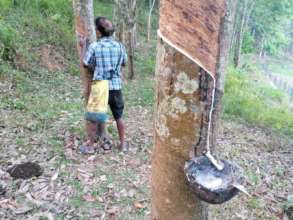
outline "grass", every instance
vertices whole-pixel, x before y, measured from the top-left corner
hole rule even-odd
[[[224,118],[239,117],[251,123],[267,127],[267,126],[283,132],[290,135],[293,135],[293,115],[291,110],[290,112],[289,100],[287,96],[280,90],[269,87],[261,75],[256,69],[252,70],[237,70],[233,68],[230,68],[227,75],[225,92],[223,105],[224,105]],[[254,75],[249,75],[249,71],[254,72]]]
[[[293,76],[293,69],[292,60],[287,58],[288,57],[284,57],[280,58],[268,58],[268,64],[267,68],[273,73],[274,73],[286,76]]]
[[[126,97],[127,102],[132,106],[140,106],[147,107],[151,110],[153,108],[154,98],[154,83],[155,61],[155,53],[156,51],[155,42],[153,42],[149,45],[145,45],[138,47],[136,51],[135,60],[135,79],[131,83],[127,83],[124,88],[124,93]]]

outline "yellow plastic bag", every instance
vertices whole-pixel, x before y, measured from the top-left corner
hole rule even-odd
[[[108,118],[107,114],[107,110],[109,95],[109,81],[107,80],[101,80],[97,81],[93,81],[91,86],[91,90],[86,110],[85,116],[86,120],[92,121],[95,122],[105,122]]]

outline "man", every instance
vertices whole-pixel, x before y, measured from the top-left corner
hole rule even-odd
[[[95,19],[96,35],[99,40],[90,44],[84,57],[83,62],[85,67],[93,71],[93,81],[108,79],[109,81],[109,98],[108,102],[117,126],[120,141],[119,148],[123,151],[127,151],[128,146],[125,140],[125,127],[122,119],[124,107],[124,103],[121,90],[122,88],[122,76],[121,72],[122,66],[125,66],[127,62],[127,56],[125,48],[121,43],[114,40],[112,36],[114,32],[113,24],[105,17],[99,17]],[[93,145],[93,135],[97,133],[97,123],[90,124],[89,129],[88,128],[89,145]],[[94,151],[93,146],[81,147],[81,152],[87,153]],[[111,145],[106,143],[102,143],[102,147],[106,150],[111,150]],[[103,121],[99,121],[99,124],[102,124],[102,130],[106,130]],[[86,119],[91,121],[91,116],[86,114]],[[83,51],[85,52],[85,42],[82,42]]]

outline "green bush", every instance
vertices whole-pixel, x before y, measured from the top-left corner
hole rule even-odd
[[[244,34],[242,48],[242,52],[245,54],[253,53],[257,51],[256,50],[254,43],[255,43],[254,40],[253,36],[249,33],[251,32],[245,32]]]
[[[0,22],[0,55],[1,59],[8,61],[8,60],[12,60],[15,53],[15,46],[17,38],[17,31],[15,30],[9,25],[1,21]]]
[[[12,5],[12,1],[10,0],[0,0],[0,11],[3,11],[9,9]]]
[[[251,80],[248,74],[244,74],[243,71],[232,68],[229,68],[226,81],[225,95],[223,100],[224,112],[224,116],[228,118],[232,116],[243,118],[246,121],[264,126],[268,126],[289,134],[293,134],[293,115],[288,104],[286,101],[286,95],[281,91],[265,86],[263,82]]]

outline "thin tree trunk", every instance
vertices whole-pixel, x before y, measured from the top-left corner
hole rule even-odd
[[[217,137],[220,132],[220,124],[222,108],[222,98],[224,94],[225,81],[226,69],[228,61],[229,56],[230,46],[232,43],[232,34],[233,25],[235,18],[235,13],[233,13],[234,8],[233,1],[235,0],[226,0],[226,8],[227,8],[225,16],[222,19],[220,31],[219,48],[218,60],[216,76],[216,86],[215,97],[214,110],[212,120],[213,121],[212,126],[211,146],[217,146]]]
[[[157,53],[156,82],[156,102],[155,125],[155,146],[152,155],[152,219],[161,220],[171,219],[194,220],[207,220],[207,207],[192,193],[186,182],[183,169],[185,162],[189,159],[190,151],[195,143],[199,142],[202,123],[202,116],[199,86],[200,82],[200,67],[198,66],[183,55],[159,39]]]
[[[135,79],[134,78],[134,51],[133,47],[134,49],[133,42],[133,30],[130,30],[128,33],[128,56],[129,60],[128,71],[128,78],[131,80]]]
[[[149,42],[151,37],[150,38],[151,32],[151,27],[152,29],[151,24],[152,13],[155,5],[156,0],[150,0],[149,2],[150,6],[149,4],[150,8],[148,18],[147,34],[147,42]]]
[[[261,39],[260,48],[259,57],[262,57],[263,55],[263,53],[264,49],[263,51],[264,47],[264,41],[265,37],[262,37]]]
[[[231,36],[231,40],[230,47],[229,51],[232,52],[234,47],[235,47],[235,42],[237,26],[237,8],[239,0],[235,0],[231,2],[230,9],[230,14],[231,16],[229,17],[233,18],[232,23],[230,24],[232,29],[231,32],[232,33]]]
[[[128,28],[128,54],[129,58],[128,67],[128,73],[129,71],[128,77],[130,80],[134,79],[135,74],[134,71],[134,47],[135,49],[134,42],[135,35],[136,17],[136,7],[137,1],[135,0],[128,0],[128,14],[126,23]]]
[[[115,0],[114,17],[114,24],[116,28],[115,34],[118,39],[122,42],[125,42],[126,37],[125,36],[125,15],[124,17],[125,11],[125,7],[123,7],[123,4],[122,0]]]
[[[244,32],[245,22],[246,15],[248,7],[248,1],[250,0],[244,0],[243,5],[244,3],[243,7],[239,7],[242,4],[240,3],[238,7],[238,8],[239,14],[240,12],[239,24],[239,28],[236,33],[236,37],[235,42],[236,42],[235,47],[234,64],[235,67],[238,67],[239,65],[241,53],[243,36]]]
[[[239,4],[239,8],[238,8],[240,15],[240,22],[239,29],[236,33],[236,42],[235,49],[234,62],[234,66],[237,67],[239,66],[242,48],[244,31],[245,31],[249,18],[255,4],[255,1],[251,0],[244,0],[243,4],[244,4],[242,9],[240,6],[242,4]]]
[[[136,5],[137,1],[135,0],[115,0],[115,5],[116,19],[115,17],[116,23],[117,21],[116,26],[119,32],[117,33],[119,40],[125,43],[128,53],[129,58],[128,61],[128,79],[134,79],[135,74],[134,73],[134,53],[136,42]]]

